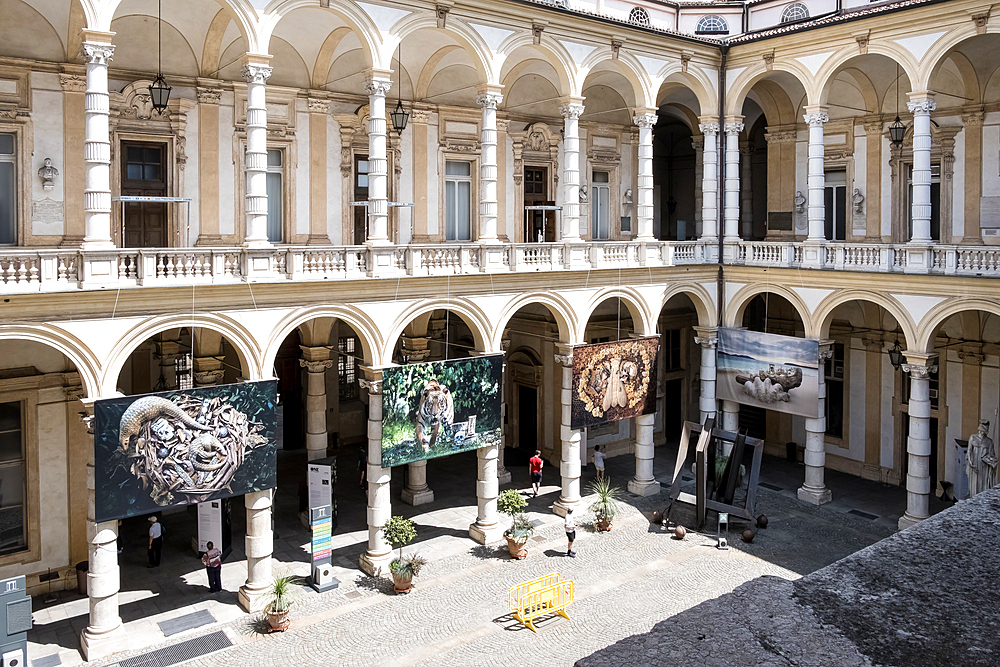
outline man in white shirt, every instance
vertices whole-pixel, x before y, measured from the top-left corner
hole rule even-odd
[[[148,556],[149,561],[148,568],[158,567],[160,564],[162,549],[162,527],[155,515],[148,518],[150,523],[149,533]]]
[[[597,480],[603,480],[605,471],[605,460],[606,456],[604,452],[601,451],[601,445],[595,445],[594,452],[594,460],[597,473]]]
[[[576,526],[572,508],[567,508],[564,523],[564,530],[565,530],[568,542],[567,556],[570,557],[575,558],[576,554],[573,550],[573,545],[576,535]]]

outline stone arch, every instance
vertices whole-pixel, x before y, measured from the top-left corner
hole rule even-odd
[[[472,332],[477,351],[492,352],[497,351],[488,345],[492,342],[489,336],[490,326],[489,317],[479,306],[469,299],[461,298],[441,298],[421,300],[398,315],[391,328],[389,334],[382,342],[381,357],[382,363],[386,363],[391,360],[394,346],[408,324],[413,320],[423,314],[437,310],[447,310],[459,315]]]
[[[451,37],[456,40],[471,58],[479,76],[481,84],[496,82],[499,73],[493,71],[492,60],[492,52],[489,47],[478,33],[460,20],[449,20],[444,31]],[[409,35],[424,29],[438,30],[436,18],[432,16],[424,16],[416,19],[404,19],[403,23],[393,27],[394,31],[389,34],[391,38],[386,40],[384,48],[389,51],[388,55],[383,54],[383,58],[388,62],[392,60],[396,46]]]
[[[100,364],[93,353],[85,343],[72,334],[58,327],[48,324],[38,325],[0,325],[0,340],[24,340],[39,343],[57,350],[68,358],[74,365],[80,375],[82,384],[88,398],[95,399],[102,396],[100,380]]]
[[[204,314],[180,314],[163,317],[151,317],[131,329],[116,343],[109,354],[101,379],[101,388],[105,395],[110,395],[116,391],[119,376],[128,358],[140,344],[157,334],[170,329],[185,328],[207,328],[220,334],[236,349],[247,380],[256,380],[264,377],[260,363],[259,347],[253,334],[240,323],[227,316]]]
[[[329,12],[346,24],[356,35],[366,58],[365,65],[369,67],[379,67],[379,48],[382,42],[379,29],[366,14],[350,3],[330,3],[329,7],[322,8],[321,11]],[[296,9],[304,8],[319,9],[315,3],[310,0],[275,0],[265,10],[259,24],[259,53],[266,53],[272,35],[278,23]]]
[[[928,353],[933,351],[935,333],[949,317],[964,311],[980,311],[1000,317],[1000,303],[985,298],[964,298],[950,299],[930,309],[921,320],[916,330],[914,352]]]
[[[770,283],[753,283],[743,287],[728,298],[728,303],[724,312],[722,326],[733,327],[741,326],[742,317],[746,307],[757,294],[771,293],[783,297],[791,304],[800,318],[807,336],[815,330],[812,326],[812,320],[809,308],[796,292],[781,285]]]
[[[943,36],[928,49],[921,61],[919,68],[919,75],[914,86],[913,90],[925,90],[929,87],[932,76],[939,68],[946,58],[949,51],[958,46],[963,42],[979,35],[978,29],[973,22],[967,20],[962,25]],[[985,34],[1000,34],[1000,24],[996,20],[986,23]]]
[[[718,105],[718,97],[715,86],[704,71],[698,67],[689,68],[687,72],[683,71],[681,63],[671,62],[654,75],[659,82],[654,101],[654,107],[662,103],[660,93],[667,84],[679,84],[689,89],[699,102],[699,115],[713,115],[717,113]]]
[[[653,108],[655,102],[652,87],[653,75],[645,70],[635,57],[622,51],[617,60],[613,58],[611,47],[601,47],[591,53],[580,66],[580,70],[587,74],[580,83],[581,89],[587,84],[587,77],[594,73],[593,68],[599,65],[610,65],[611,69],[624,77],[631,85],[637,107]]]
[[[512,317],[522,308],[531,304],[539,304],[543,306],[553,315],[559,328],[559,340],[575,343],[576,339],[569,341],[579,324],[575,319],[575,313],[571,304],[559,294],[542,292],[522,293],[510,301],[500,312],[493,334],[491,342],[491,349],[498,351],[501,347],[501,339],[504,331]]]
[[[742,72],[729,87],[726,98],[726,116],[732,116],[741,115],[744,102],[755,84],[772,74],[772,70],[768,70],[764,64],[761,63]],[[786,73],[795,78],[805,91],[807,99],[813,99],[817,96],[810,94],[814,87],[813,80],[807,69],[800,65],[789,61],[775,59],[773,66],[773,71]]]
[[[365,360],[373,366],[382,365],[382,359],[377,356],[383,345],[376,324],[361,310],[345,304],[341,306],[331,305],[317,306],[293,311],[276,323],[263,345],[264,352],[262,360],[262,369],[269,369],[273,367],[279,349],[287,336],[300,326],[312,320],[324,317],[334,318],[348,324],[358,335]]]
[[[508,39],[503,46],[503,50],[498,51],[495,68],[498,76],[502,75],[502,69],[509,57],[518,49],[525,46],[530,47],[552,66],[559,78],[559,94],[565,96],[580,96],[579,83],[577,79],[577,70],[572,58],[561,45],[550,38],[543,37],[539,44],[534,44],[531,34],[521,34]]]
[[[910,82],[912,90],[922,90],[916,87],[918,65],[909,52],[904,48],[888,40],[879,40],[869,42],[867,54],[859,54],[856,45],[845,47],[831,56],[819,69],[815,76],[817,97],[809,96],[809,103],[823,105],[827,103],[829,93],[833,83],[842,68],[852,60],[865,58],[872,55],[879,55],[887,57],[897,63]]]
[[[658,313],[662,310],[669,300],[682,293],[689,298],[695,308],[698,318],[699,326],[712,327],[717,326],[716,319],[717,315],[713,296],[700,284],[685,284],[679,283],[668,286],[661,296]]]
[[[655,317],[650,311],[648,302],[634,289],[630,287],[608,287],[595,292],[583,307],[583,315],[577,323],[577,330],[574,337],[574,343],[584,342],[583,339],[586,327],[595,310],[606,300],[618,298],[628,309],[637,333],[643,335],[648,335],[655,331]]]
[[[248,0],[214,0],[221,6],[230,12],[251,53],[265,53],[259,47],[260,43],[257,36],[256,12]],[[102,6],[98,6],[96,14],[92,16],[88,11],[86,2],[84,2],[84,8],[87,15],[87,24],[90,29],[106,32],[110,32],[112,22],[119,6],[128,0],[109,0]]]
[[[901,329],[904,337],[908,343],[915,340],[916,326],[906,309],[894,298],[888,295],[873,291],[852,289],[836,291],[820,302],[813,314],[812,319],[813,326],[806,329],[806,338],[829,339],[829,329],[832,322],[834,313],[838,307],[853,301],[862,301],[874,304],[884,309],[894,318]]]

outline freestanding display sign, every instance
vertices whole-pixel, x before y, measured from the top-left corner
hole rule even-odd
[[[316,590],[321,592],[338,587],[340,582],[332,575],[331,552],[332,531],[336,528],[336,499],[335,495],[336,461],[335,456],[308,462],[308,489],[310,526],[312,534],[311,544],[312,558],[312,574],[310,584]]]
[[[223,553],[223,558],[229,557],[232,549],[231,499],[222,499],[198,503],[197,507],[198,515],[198,552],[202,554],[208,551],[207,542],[211,541],[215,547],[219,548]]]
[[[26,665],[27,644],[26,639],[26,632],[32,629],[32,599],[27,595],[25,576],[21,575],[0,581],[0,661],[4,665],[16,665],[20,667]]]

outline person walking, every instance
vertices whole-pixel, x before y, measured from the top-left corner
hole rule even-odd
[[[358,460],[359,478],[359,487],[364,491],[367,487],[366,483],[367,467],[367,454],[366,450],[367,444],[364,443],[359,446]]]
[[[222,590],[221,577],[222,553],[220,549],[214,547],[213,542],[209,541],[206,545],[207,549],[206,553],[202,557],[202,561],[206,568],[209,586],[209,591],[214,593]]]
[[[576,526],[572,508],[567,508],[564,523],[564,527],[568,542],[567,557],[576,558],[576,553],[572,550],[576,535]]]
[[[535,455],[529,461],[529,465],[530,477],[534,493],[534,498],[538,495],[542,478],[542,470],[544,463],[541,457],[541,450],[536,450]]]
[[[162,549],[162,527],[156,516],[152,516],[148,519],[151,525],[149,529],[148,556],[149,563],[146,567],[152,568],[160,565]]]
[[[601,451],[601,445],[595,445],[594,452],[594,460],[597,473],[597,480],[603,480],[605,471],[605,460],[606,456],[604,452]]]

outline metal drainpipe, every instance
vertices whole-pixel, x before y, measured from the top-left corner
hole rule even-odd
[[[717,326],[723,326],[725,285],[723,255],[724,249],[723,239],[725,188],[725,143],[724,120],[726,82],[726,67],[729,45],[724,43],[720,46],[721,58],[719,73],[719,113],[720,129],[717,149],[719,154],[718,161],[719,166],[717,176],[719,201],[717,205],[718,268],[717,285]]]

